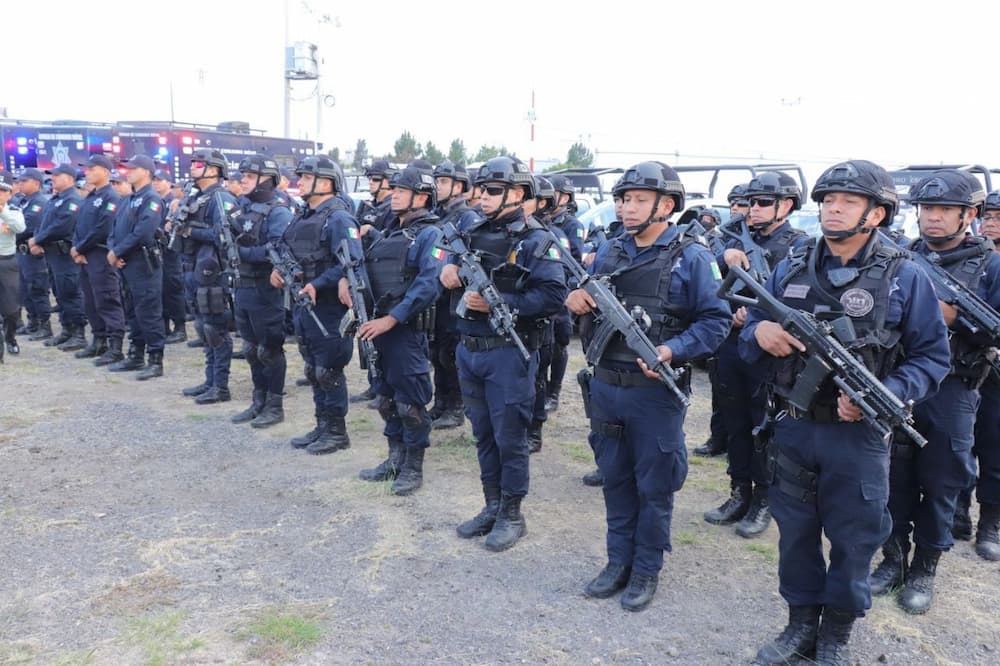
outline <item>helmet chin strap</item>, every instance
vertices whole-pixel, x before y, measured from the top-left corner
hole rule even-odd
[[[314,178],[312,184],[311,188],[309,192],[300,192],[300,196],[308,203],[313,197],[330,196],[334,196],[334,192],[316,192],[315,187],[320,178]]]
[[[958,229],[953,233],[943,237],[932,237],[927,235],[921,231],[920,236],[923,241],[930,245],[942,245],[950,242],[965,234],[967,226],[964,220],[965,212],[968,207],[963,206],[961,211]]]
[[[864,227],[868,217],[876,205],[873,201],[869,200],[869,204],[856,225],[852,228],[847,230],[822,230],[822,235],[827,239],[834,242],[843,241],[860,233],[869,234],[874,230]]]
[[[638,225],[634,226],[624,225],[625,232],[633,236],[637,236],[644,232],[651,224],[663,222],[669,220],[669,215],[656,217],[655,213],[664,195],[658,191],[652,207],[650,215],[645,221]]]
[[[393,212],[395,214],[400,218],[411,212],[418,210],[422,210],[423,207],[418,208],[413,205],[416,192],[413,190],[408,190],[410,193],[409,202],[407,207],[398,211],[394,209]]]
[[[507,201],[509,191],[510,193],[511,186],[505,184],[504,189],[503,197],[499,206],[493,213],[486,216],[487,220],[494,220],[501,216],[505,209],[512,208],[519,208],[522,202],[515,202],[511,203]]]

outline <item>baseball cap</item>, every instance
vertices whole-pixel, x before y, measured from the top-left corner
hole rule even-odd
[[[72,176],[75,180],[77,177],[77,169],[70,164],[66,163],[55,166],[54,168],[45,170],[45,174],[52,175],[64,174]]]
[[[45,180],[45,176],[41,170],[34,168],[26,168],[17,176],[17,180],[33,179],[43,184]]]
[[[135,155],[127,161],[122,164],[126,168],[142,168],[147,170],[151,174],[155,173],[156,169],[154,161],[149,156],[143,155]]]
[[[111,159],[104,155],[100,154],[94,154],[89,156],[86,162],[77,164],[81,167],[94,166],[98,166],[103,167],[111,171],[114,167]]]
[[[153,175],[153,180],[164,180],[169,182],[173,182],[171,176],[169,172],[163,169],[157,169]]]
[[[15,179],[14,175],[5,171],[0,173],[0,190],[9,192],[13,190],[13,184]]]
[[[126,182],[127,179],[117,170],[112,170],[110,177],[111,182],[119,183]]]

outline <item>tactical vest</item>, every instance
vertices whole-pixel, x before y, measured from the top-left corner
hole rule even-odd
[[[943,255],[936,255],[939,259],[937,263],[950,275],[973,291],[977,291],[987,263],[994,248],[993,242],[987,239],[969,236],[953,251]],[[973,339],[961,330],[955,330],[949,337],[952,365],[950,375],[970,379],[977,385],[982,381],[989,369],[986,354],[989,350],[981,342]],[[921,240],[915,240],[910,245],[911,251],[918,252],[926,256],[937,254]]]
[[[789,270],[778,285],[779,298],[786,305],[813,314],[820,320],[833,321],[845,315],[853,326],[854,336],[837,335],[839,342],[858,357],[875,376],[882,379],[893,369],[902,351],[900,343],[901,330],[886,330],[890,291],[899,267],[906,257],[906,253],[887,243],[882,243],[862,261],[855,278],[845,284],[834,286],[826,272],[816,266],[820,253],[816,249],[816,239],[794,250],[789,257]],[[774,388],[778,395],[787,394],[805,366],[805,360],[798,354],[776,361]],[[827,409],[836,404],[838,393],[836,386],[828,380],[818,393],[817,401]]]
[[[332,265],[334,260],[329,247],[329,239],[328,218],[339,210],[348,210],[339,200],[321,213],[316,213],[307,209],[307,214],[295,217],[284,232],[283,239],[294,257],[302,267],[304,283],[309,283],[324,272]]]
[[[365,254],[365,262],[376,312],[382,314],[386,314],[403,300],[404,296],[418,274],[418,269],[407,265],[407,254],[422,229],[437,222],[437,218],[431,215],[425,215],[410,221],[405,227],[396,227],[384,237],[370,245]]]
[[[780,233],[769,236],[764,236],[752,231],[752,237],[755,243],[763,249],[765,258],[772,271],[777,264],[789,254],[789,248],[800,238],[805,235],[803,232],[794,228],[789,225],[786,229],[783,229]]]
[[[272,210],[282,203],[280,199],[276,198],[269,202],[263,203],[251,203],[235,221],[237,227],[232,230],[235,240],[245,236],[253,239],[252,243],[238,243],[244,246],[259,246],[267,243],[265,225]],[[242,288],[250,288],[267,285],[271,269],[270,263],[247,262],[241,258],[239,266],[240,279],[238,286]]]
[[[610,274],[616,297],[621,301],[626,309],[631,311],[635,307],[642,307],[650,323],[644,333],[656,345],[683,332],[690,324],[690,313],[669,303],[669,292],[674,268],[685,248],[697,242],[693,237],[685,235],[677,238],[665,246],[659,246],[659,251],[648,255],[633,264],[625,250],[623,240],[619,238],[612,241],[606,260],[617,268]],[[601,357],[601,362],[635,364],[636,352],[630,349],[621,333],[615,333]]]
[[[187,205],[192,211],[183,223],[194,228],[211,228],[212,224],[207,219],[207,213],[208,203],[214,194],[219,185],[214,185],[196,195],[192,194],[181,201],[181,206]],[[197,253],[199,244],[189,237],[181,236],[181,253],[192,257]]]

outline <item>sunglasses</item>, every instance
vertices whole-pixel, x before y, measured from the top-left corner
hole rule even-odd
[[[206,162],[194,161],[192,162],[191,163],[191,167],[196,168],[202,168],[206,166]]]
[[[381,183],[384,179],[383,177],[370,177],[368,181],[376,183]]]
[[[768,207],[774,206],[776,202],[776,198],[762,197],[752,197],[749,201],[749,206]]]
[[[480,193],[484,193],[490,196],[499,196],[503,194],[506,188],[505,186],[499,185],[484,185],[479,186]]]

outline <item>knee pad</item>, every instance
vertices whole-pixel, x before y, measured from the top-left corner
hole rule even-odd
[[[316,386],[318,385],[316,371],[316,369],[314,365],[306,363],[304,366],[304,374],[305,378],[309,381],[311,385]]]
[[[342,370],[337,368],[316,367],[315,372],[316,380],[319,387],[325,391],[332,391],[345,384],[346,379]]]
[[[250,365],[254,365],[262,362],[258,355],[257,346],[253,345],[247,345],[245,352],[245,357]]]
[[[381,417],[387,421],[396,416],[397,415],[395,402],[388,396],[380,394],[376,396],[376,408]]]
[[[224,328],[208,323],[203,323],[203,334],[205,341],[208,346],[213,348],[221,346],[225,342],[226,332]]]
[[[266,367],[271,367],[279,363],[284,357],[284,350],[280,347],[268,347],[264,345],[257,345],[255,352],[257,357],[262,365]]]
[[[396,412],[400,417],[405,429],[414,430],[424,427],[427,415],[427,412],[424,406],[398,402],[396,404]]]

